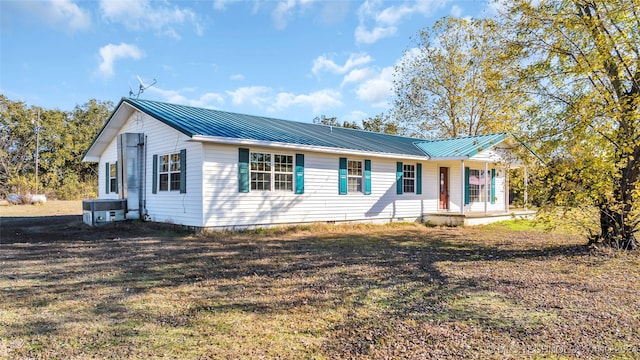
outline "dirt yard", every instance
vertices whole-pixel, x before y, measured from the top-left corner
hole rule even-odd
[[[191,359],[451,359],[470,358],[493,359],[551,358],[564,359],[640,359],[640,254],[614,253],[587,248],[580,236],[544,233],[530,226],[499,225],[471,228],[430,228],[417,224],[329,226],[324,225],[233,233],[227,232],[196,236],[165,225],[127,221],[94,228],[81,223],[80,205],[66,204],[60,209],[27,206],[0,208],[0,359],[85,359],[89,358],[138,359],[168,358]]]

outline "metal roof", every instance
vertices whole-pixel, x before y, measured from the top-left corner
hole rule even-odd
[[[486,150],[505,140],[510,135],[506,133],[500,133],[498,134],[482,135],[466,137],[438,140],[417,142],[416,146],[426,153],[425,154],[432,158],[470,158],[482,151]]]
[[[353,150],[417,156],[425,156],[425,153],[415,146],[417,139],[371,132],[353,129],[285,120],[227,112],[216,110],[145,100],[126,98],[122,101],[191,137],[198,136],[205,136],[253,140]]]
[[[273,145],[277,144],[306,146],[318,149],[326,149],[349,152],[367,152],[430,159],[467,159],[503,141],[512,135],[504,133],[432,141],[353,129],[241,114],[182,105],[123,97],[83,157],[84,161],[98,161],[101,154],[134,109],[145,113],[188,136],[206,142],[208,137],[212,141],[255,141]]]

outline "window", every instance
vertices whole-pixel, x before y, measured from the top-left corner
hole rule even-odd
[[[105,173],[104,178],[105,190],[104,188],[106,194],[114,193],[118,193],[118,176],[119,178],[118,171],[118,162],[116,161],[115,163],[111,163],[105,162]]]
[[[491,199],[491,173],[481,170],[471,169],[469,173],[469,198],[471,202],[483,202],[487,199]]]
[[[405,165],[407,164],[403,165],[403,192],[406,193],[414,193],[415,191],[415,165]]]
[[[257,190],[268,191],[272,190],[281,191],[293,191],[293,183],[294,169],[293,156],[289,155],[262,153],[251,153],[250,160],[250,186],[251,190]]]
[[[116,193],[118,192],[117,187],[117,164],[109,164],[109,173],[108,177],[109,185],[109,192]]]
[[[274,190],[293,191],[293,172],[294,174],[293,156],[289,155],[274,155]]]
[[[181,153],[175,153],[173,154],[159,156],[159,167],[158,171],[159,177],[159,191],[176,191],[181,190]]]
[[[348,183],[347,190],[349,192],[363,192],[362,186],[363,182],[363,174],[362,161],[348,160],[347,169],[347,185]]]

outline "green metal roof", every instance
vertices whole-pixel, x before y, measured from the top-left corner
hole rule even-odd
[[[416,146],[422,150],[427,155],[432,158],[469,158],[503,141],[511,135],[504,133],[498,133],[500,134],[482,135],[448,139],[418,142]]]
[[[466,159],[501,142],[511,135],[505,133],[430,141],[426,140],[378,133],[346,128],[284,120],[167,103],[129,98],[123,98],[105,124],[84,156],[84,161],[98,161],[100,154],[109,143],[117,131],[117,127],[126,119],[127,108],[123,104],[131,105],[129,109],[136,109],[147,114],[190,137],[205,137],[258,141],[306,146],[401,155],[434,159]],[[113,120],[114,126],[109,125]],[[121,111],[126,111],[118,116]]]
[[[206,136],[253,140],[353,150],[419,156],[426,156],[415,144],[418,139],[370,132],[353,129],[277,119],[259,116],[255,116],[153,101],[126,98],[121,101],[129,104],[141,111],[172,127],[190,137],[199,136]]]

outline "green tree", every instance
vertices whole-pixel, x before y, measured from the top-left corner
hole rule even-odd
[[[357,129],[361,129],[359,125],[355,121],[351,122],[345,121],[341,123],[337,120],[337,117],[326,117],[325,115],[321,115],[314,118],[313,121],[314,124],[318,124],[330,126]]]
[[[28,190],[35,185],[35,178],[28,178],[29,175],[34,174],[35,164],[35,156],[36,139],[35,135],[36,119],[36,112],[34,108],[29,108],[22,102],[15,102],[8,99],[4,95],[0,94],[0,194],[6,196],[11,190],[11,185],[19,180],[21,184],[27,184]]]
[[[599,231],[590,240],[623,249],[634,249],[639,246],[635,235],[640,229],[640,182],[640,24],[640,2],[636,0],[625,1],[619,0],[588,1],[578,0],[542,0],[535,2],[517,0],[510,3],[504,14],[505,25],[511,25],[507,32],[513,36],[513,47],[521,50],[524,57],[522,77],[530,86],[530,93],[535,94],[538,102],[535,113],[535,139],[539,140],[539,152],[552,159],[543,180],[548,203],[569,207],[596,207],[599,211]]]
[[[396,68],[394,84],[396,93],[395,114],[398,120],[407,130],[408,135],[431,138],[469,136],[488,133],[513,132],[520,122],[520,112],[526,101],[524,93],[518,90],[517,84],[510,81],[515,70],[514,53],[502,44],[498,27],[493,20],[475,20],[444,18],[434,24],[433,28],[420,30],[417,47],[406,51],[404,58]]]
[[[89,190],[97,188],[97,172],[94,164],[82,163],[82,156],[108,117],[113,107],[113,103],[90,100],[83,105],[77,105],[73,111],[49,110],[33,107],[27,107],[26,103],[12,101],[0,94],[0,194],[5,195],[11,192],[23,193],[43,190],[51,196],[61,198],[74,198],[90,196]],[[39,118],[39,177],[37,187],[35,182],[36,126],[36,118]]]
[[[391,116],[388,114],[382,113],[372,117],[371,117],[362,121],[363,125],[363,130],[373,132],[388,134],[394,135],[399,133],[398,125],[395,121],[391,120]]]

